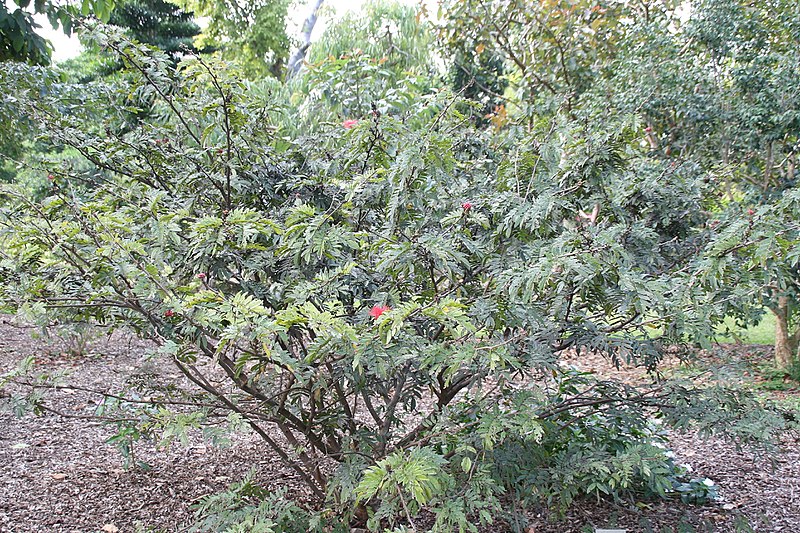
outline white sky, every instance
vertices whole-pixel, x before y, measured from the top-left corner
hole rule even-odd
[[[37,15],[33,18],[42,28],[38,31],[41,35],[50,40],[54,47],[53,62],[60,62],[78,55],[81,50],[81,44],[75,36],[68,37],[60,30],[53,30],[45,15]],[[368,0],[325,0],[321,14],[314,29],[312,40],[316,39],[322,33],[329,22],[338,18],[348,11],[358,11]],[[290,19],[295,25],[294,33],[299,34],[299,29],[304,19],[308,16],[312,0],[295,0],[290,8]],[[398,0],[399,2],[411,5],[418,5],[420,0]]]

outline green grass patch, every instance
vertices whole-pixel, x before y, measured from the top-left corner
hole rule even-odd
[[[731,317],[726,318],[725,322],[717,328],[719,333],[717,337],[717,342],[738,342],[746,344],[757,344],[770,345],[774,344],[775,326],[775,317],[771,312],[766,312],[760,322],[756,325],[743,329],[737,326],[735,320]]]

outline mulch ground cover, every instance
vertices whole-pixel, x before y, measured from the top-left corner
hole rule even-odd
[[[303,487],[295,475],[272,456],[252,433],[235,434],[227,448],[210,447],[198,434],[184,444],[174,444],[165,450],[146,440],[135,444],[136,459],[148,464],[149,469],[125,469],[119,451],[105,441],[117,432],[115,427],[93,417],[101,398],[85,391],[61,390],[48,395],[49,412],[17,418],[8,413],[0,413],[0,533],[185,531],[192,515],[192,505],[204,496],[220,491],[255,468],[255,480],[264,487],[285,487],[293,497],[303,500]],[[719,486],[720,501],[701,506],[684,505],[676,501],[636,502],[580,501],[565,514],[557,517],[543,510],[529,510],[529,533],[562,533],[592,531],[597,527],[626,529],[630,532],[703,531],[769,531],[800,532],[800,448],[796,435],[784,435],[781,450],[767,457],[755,451],[737,449],[736,445],[717,439],[702,440],[693,434],[673,434],[669,442],[679,462],[689,464],[697,477],[710,478]],[[67,383],[87,389],[119,391],[133,374],[144,372],[148,378],[193,390],[169,363],[146,359],[150,346],[128,335],[99,336],[80,354],[69,354],[69,346],[56,339],[31,336],[36,331],[8,318],[0,320],[0,374],[11,369],[23,358],[32,354],[42,371],[68,371]],[[758,380],[756,368],[769,359],[770,351],[764,347],[730,346],[700,354],[701,360],[688,368],[673,360],[670,364],[675,372],[687,372],[699,366],[738,366],[730,375]],[[616,369],[600,356],[582,356],[566,361],[581,369],[635,383],[647,378],[640,369]],[[782,400],[800,397],[797,389],[790,386],[765,393]],[[509,531],[500,523],[484,531]]]

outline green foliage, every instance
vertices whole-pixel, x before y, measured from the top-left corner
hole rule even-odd
[[[774,344],[775,338],[775,318],[773,314],[769,313],[764,313],[755,317],[750,323],[739,323],[732,317],[728,318],[719,328],[720,335],[716,338],[721,342],[731,342],[749,344],[769,345]]]
[[[450,71],[450,76],[453,88],[466,99],[482,105],[482,115],[479,119],[479,123],[484,124],[491,114],[498,111],[501,106],[505,107],[505,99],[503,95],[508,83],[504,76],[504,64],[502,58],[487,52],[475,53],[460,51],[454,59]]]
[[[290,42],[286,32],[286,19],[290,2],[286,0],[267,0],[251,1],[229,0],[182,0],[178,5],[199,17],[208,17],[208,24],[197,42],[199,48],[218,49],[226,60],[237,63],[243,70],[248,78],[259,78],[270,74],[279,78],[289,53]]]
[[[800,41],[799,10],[794,2],[767,2],[755,6],[733,0],[710,0],[693,4],[690,18],[676,30],[669,18],[655,18],[630,34],[598,96],[605,104],[610,93],[621,109],[640,109],[648,128],[645,139],[657,157],[692,161],[712,188],[708,206],[715,216],[706,225],[715,235],[702,255],[700,275],[717,301],[723,303],[720,313],[734,316],[744,324],[753,324],[763,306],[788,315],[789,326],[794,330],[796,268],[793,225],[784,209],[790,209],[792,190],[796,184],[797,151],[800,138],[798,68],[792,51]],[[788,310],[780,301],[789,298]]]
[[[35,130],[35,126],[29,116],[25,115],[22,103],[30,92],[38,92],[47,88],[59,78],[52,71],[42,68],[31,69],[19,64],[9,62],[4,64],[0,74],[0,83],[4,89],[2,103],[0,107],[0,151],[3,157],[0,169],[0,181],[9,182],[14,178],[18,171],[19,162],[23,159],[26,149],[25,143],[29,141],[31,135]]]
[[[346,15],[326,31],[312,46],[309,53],[309,65],[287,85],[293,92],[291,98],[297,105],[295,120],[284,121],[292,133],[318,130],[320,121],[364,120],[375,114],[401,114],[418,103],[420,95],[425,94],[434,82],[431,77],[435,72],[431,47],[432,38],[427,24],[422,22],[411,7],[389,2],[368,3],[363,13]]]
[[[54,29],[61,27],[66,34],[70,35],[76,19],[92,15],[103,21],[108,21],[115,4],[114,0],[84,0],[79,4],[61,4],[48,0],[34,0],[33,5],[33,12],[27,11],[31,5],[30,0],[14,0],[17,7],[14,11],[8,11],[13,7],[4,2],[0,7],[0,61],[24,61],[33,64],[44,65],[49,64],[53,46],[35,31],[40,26],[33,21],[33,14],[45,14]]]
[[[128,36],[135,41],[152,46],[164,52],[176,65],[183,54],[198,53],[192,40],[200,33],[200,29],[193,20],[194,14],[181,10],[176,4],[162,0],[129,0],[118,5],[112,14],[109,23],[124,29]],[[84,49],[80,55],[59,65],[59,68],[67,79],[92,90],[92,83],[103,77],[107,83],[114,83],[114,78],[125,76],[124,69],[125,58],[114,52],[107,50],[88,39],[84,39]],[[134,93],[128,95],[120,104],[127,112],[124,128],[128,128],[146,119],[151,110],[152,96]]]
[[[563,510],[581,496],[610,497],[618,501],[633,495],[643,498],[669,497],[678,494],[683,501],[702,501],[715,498],[711,483],[688,479],[687,472],[674,462],[670,453],[665,452],[666,435],[658,418],[654,418],[650,408],[670,396],[680,404],[683,396],[674,385],[667,384],[647,392],[593,379],[590,374],[566,372],[558,381],[550,399],[534,403],[529,392],[523,392],[516,400],[514,413],[531,404],[540,406],[529,415],[537,423],[534,430],[527,428],[514,434],[505,433],[489,450],[494,471],[493,475],[521,507],[540,501]],[[675,415],[668,408],[667,417]],[[696,414],[687,414],[690,418],[697,419]],[[684,409],[677,407],[677,411],[684,413]]]
[[[44,394],[44,390],[39,388],[34,387],[27,390],[24,394],[17,392],[0,396],[0,406],[14,414],[15,416],[20,417],[28,413],[42,414],[41,404]],[[35,360],[31,355],[19,361],[16,367],[0,376],[0,390],[4,390],[7,385],[13,383],[20,378],[29,376],[34,373],[34,366]],[[34,378],[37,383],[45,383],[49,380],[49,376],[41,375]]]
[[[176,5],[164,0],[132,0],[119,4],[111,15],[108,23],[127,29],[131,37],[138,42],[152,45],[174,56],[183,51],[194,50],[193,38],[200,33],[200,29],[194,21],[192,13],[183,11]]]
[[[736,0],[694,1],[680,16],[677,2],[563,2],[551,0],[534,5],[526,2],[457,2],[446,4],[439,28],[440,42],[455,54],[454,66],[472,58],[474,81],[497,78],[493,67],[479,67],[479,57],[501,57],[509,86],[504,107],[492,114],[492,126],[506,134],[533,123],[536,115],[565,112],[589,130],[608,131],[608,123],[630,115],[635,135],[627,139],[629,149],[636,146],[639,152],[631,164],[652,172],[660,166],[667,171],[654,177],[646,193],[655,194],[654,202],[669,202],[663,182],[676,172],[695,184],[703,214],[677,230],[678,240],[692,239],[703,252],[687,274],[685,298],[704,311],[691,322],[718,323],[731,316],[743,324],[753,324],[764,306],[788,320],[789,339],[777,339],[791,351],[797,349],[796,271],[791,200],[780,197],[793,194],[797,176],[797,152],[800,140],[798,68],[794,52],[800,42],[800,13],[796,2],[749,3]],[[750,260],[755,246],[761,248],[763,263]]]
[[[373,1],[367,3],[359,13],[349,12],[333,25],[326,29],[322,36],[310,47],[308,62],[315,65],[330,58],[337,59],[347,56],[361,54],[381,61],[384,68],[392,71],[397,75],[403,72],[425,75],[434,72],[432,51],[431,47],[432,37],[427,23],[423,21],[414,7],[391,1]]]
[[[438,29],[441,45],[455,53],[457,62],[472,57],[503,58],[509,70],[507,77],[515,94],[515,102],[529,118],[536,112],[551,112],[562,107],[570,111],[579,105],[583,94],[591,89],[620,48],[616,46],[631,28],[661,12],[669,12],[678,3],[672,0],[636,3],[586,0],[546,0],[537,3],[520,0],[503,0],[487,1],[472,0],[464,2],[445,2],[442,6],[443,17]]]
[[[289,131],[316,131],[322,121],[340,122],[344,120],[362,120],[388,113],[401,113],[418,103],[419,96],[430,85],[427,78],[406,73],[399,77],[380,60],[357,52],[337,59],[330,58],[310,67],[302,78],[302,85],[293,98],[300,101],[297,111],[297,124],[287,124]]]
[[[245,533],[255,532],[262,533],[299,533],[319,530],[310,528],[311,517],[308,512],[285,498],[285,490],[268,491],[255,484],[253,471],[241,481],[230,486],[226,491],[204,497],[194,506],[195,520],[189,531],[196,532]]]
[[[396,452],[379,461],[377,465],[366,469],[356,491],[359,500],[369,500],[376,497],[381,502],[381,506],[373,517],[371,523],[371,529],[376,528],[382,518],[391,518],[404,512],[410,517],[416,515],[423,506],[436,496],[440,496],[446,488],[447,477],[442,475],[441,469],[446,460],[431,450],[424,448],[418,448],[410,451],[407,457]]]
[[[0,61],[15,60],[29,61],[34,64],[47,64],[52,51],[50,43],[34,32],[38,25],[34,22],[31,14],[19,8],[10,13],[9,7],[4,3],[0,8]]]

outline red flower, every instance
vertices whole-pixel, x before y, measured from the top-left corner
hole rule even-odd
[[[469,202],[465,202],[461,204],[461,208],[462,207],[464,211],[469,211],[473,206],[474,205]]]
[[[53,181],[55,180],[55,176],[53,174],[49,174],[47,177],[48,180],[52,182]]]
[[[384,312],[391,310],[390,306],[380,305],[375,305],[370,309],[369,314],[371,317],[377,320]]]
[[[342,125],[344,129],[350,129],[358,125],[359,121],[354,119],[348,119],[343,122]]]
[[[201,280],[205,280],[207,277],[206,273],[201,272],[196,275],[197,278]]]
[[[755,214],[755,210],[751,208],[747,210],[747,212],[749,216],[753,216]]]
[[[170,309],[169,309],[164,312],[164,316],[167,318],[174,316],[174,311]]]
[[[652,127],[648,126],[647,126],[644,131],[648,133],[652,132]]]

